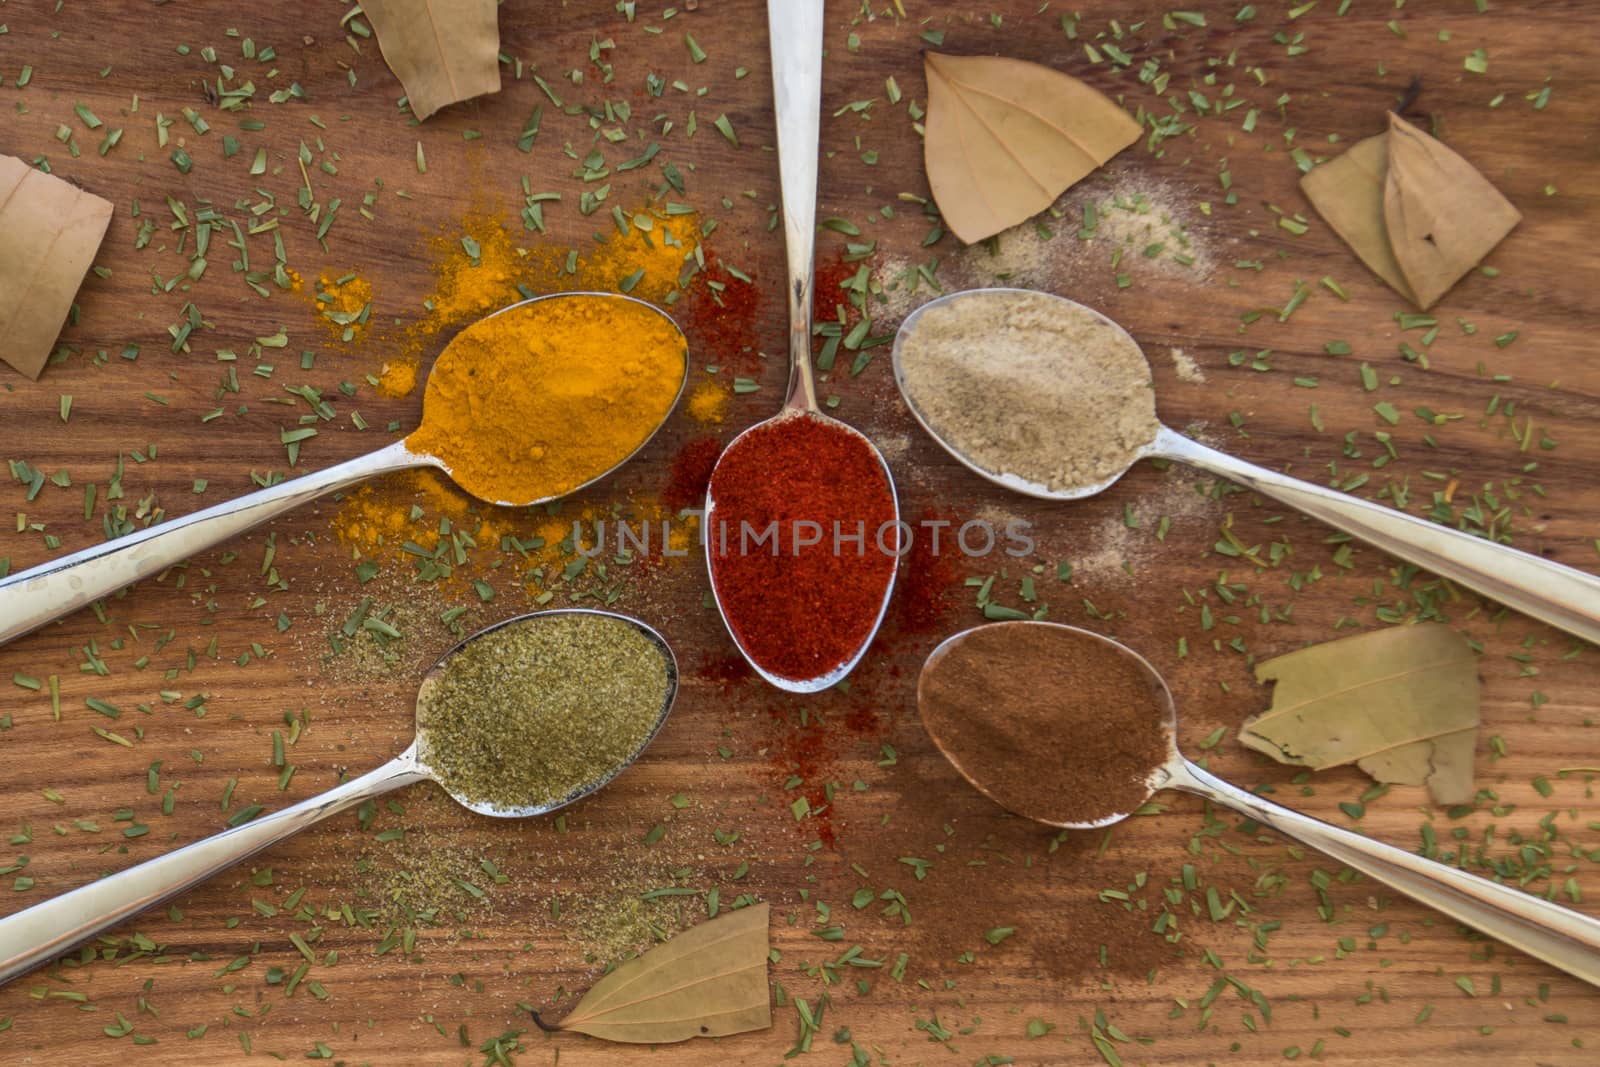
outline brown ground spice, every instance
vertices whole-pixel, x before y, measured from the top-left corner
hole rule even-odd
[[[1010,622],[979,627],[928,660],[920,677],[918,699],[921,716],[930,734],[960,772],[992,799],[1019,815],[1056,825],[1083,824],[1134,811],[1147,796],[1146,779],[1166,759],[1169,743],[1164,690],[1137,661],[1117,653],[1102,640],[1083,631],[1050,623]]]

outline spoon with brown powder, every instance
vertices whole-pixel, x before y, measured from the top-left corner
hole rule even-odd
[[[1144,658],[1114,640],[1066,625],[1028,621],[988,624],[952,636],[930,653],[917,685],[919,711],[931,738],[964,778],[1009,811],[1046,824],[1075,829],[1103,827],[1127,817],[1160,789],[1177,789],[1237,811],[1510,946],[1600,986],[1600,921],[1524,892],[1384,844],[1273,803],[1217,777],[1184,758],[1176,748],[1176,709],[1164,680]]]
[[[634,762],[657,733],[673,706],[679,681],[676,660],[661,634],[642,622],[623,615],[584,609],[559,609],[512,618],[474,634],[442,656],[423,679],[417,696],[415,741],[387,764],[310,798],[0,918],[0,985],[59,956],[76,944],[207,879],[323,819],[404,786],[432,779],[462,805],[479,814],[505,818],[537,816],[562,808],[599,790]]]
[[[461,330],[434,361],[426,381],[421,425],[408,436],[369,453],[180,517],[172,518],[0,579],[0,644],[13,639],[312,500],[380,475],[417,467],[434,467],[480,501],[503,506],[530,506],[563,497],[605,477],[644,447],[675,408],[687,377],[686,341],[672,319],[655,306],[623,294],[574,292],[537,297],[508,306]],[[285,442],[297,442],[332,424],[333,410],[319,401],[302,423]]]
[[[1600,644],[1600,577],[1382,505],[1252,464],[1177,433],[1158,421],[1148,362],[1135,340],[1110,318],[1059,296],[1016,289],[978,289],[939,297],[908,315],[895,337],[892,356],[896,381],[917,421],[961,463],[997,485],[1035,497],[1068,501],[1100,493],[1142,458],[1177,460],[1281,501],[1402,559],[1477,591],[1516,610]]]

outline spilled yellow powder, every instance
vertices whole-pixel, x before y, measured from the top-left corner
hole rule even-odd
[[[396,398],[408,396],[417,388],[419,368],[416,363],[402,358],[385,364],[377,379],[376,389],[383,397]]]
[[[463,531],[484,548],[497,545],[501,537],[515,530],[526,511],[479,504],[436,471],[420,470],[400,473],[356,489],[344,499],[334,519],[334,532],[341,542],[352,547],[358,555],[398,560],[421,558],[404,547],[408,542],[432,552],[444,536]]]
[[[625,232],[613,231],[605,240],[587,253],[580,253],[577,276],[581,288],[627,293],[660,305],[678,288],[688,259],[694,255],[701,234],[693,213],[641,211],[625,217]]]
[[[622,216],[624,225],[578,255],[549,248],[525,248],[498,215],[480,209],[465,216],[459,233],[432,239],[436,290],[428,302],[427,333],[468,322],[532,295],[568,290],[622,291],[659,305],[668,302],[699,244],[700,230],[695,213],[643,210]]]
[[[430,242],[436,289],[427,302],[428,316],[420,325],[424,334],[430,336],[443,328],[462,324],[524,298],[516,286],[526,282],[531,272],[527,252],[517,246],[511,233],[498,216],[479,209],[464,216],[459,234],[434,237]]]
[[[618,554],[617,521],[626,521],[638,537],[648,523],[650,544],[646,565],[665,562],[661,544],[662,522],[670,520],[669,544],[674,553],[690,553],[698,546],[698,518],[672,516],[656,498],[644,497],[606,506],[589,501],[528,508],[503,508],[477,503],[436,471],[422,470],[399,473],[360,487],[345,497],[333,521],[334,533],[354,558],[410,568],[427,581],[451,584],[467,573],[487,573],[506,538],[515,538],[518,549],[513,556],[530,580],[548,588],[569,565],[580,559],[579,546],[592,554],[599,536],[598,522],[604,521],[604,550],[594,558],[609,562]],[[474,549],[494,554],[477,559]]]
[[[701,424],[720,424],[725,417],[730,398],[730,392],[715,378],[706,378],[693,388],[685,407],[690,417]]]
[[[337,276],[325,271],[320,274],[313,301],[323,322],[333,339],[347,343],[358,341],[367,330],[371,309],[373,290],[370,282],[353,272]]]
[[[407,396],[417,387],[419,367],[435,353],[442,331],[466,324],[532,295],[578,290],[622,292],[668,307],[698,248],[701,234],[695,213],[655,207],[623,214],[625,229],[613,227],[609,235],[585,251],[525,246],[499,215],[481,208],[468,213],[453,232],[432,237],[427,244],[435,278],[434,291],[426,302],[427,316],[406,330],[399,344],[400,351],[386,365],[377,387],[384,396]]]

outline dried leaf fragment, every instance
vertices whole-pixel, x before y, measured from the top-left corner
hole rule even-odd
[[[1520,213],[1475,167],[1445,145],[1392,113],[1387,144],[1389,161],[1384,190],[1384,214],[1391,247],[1420,308],[1427,310],[1479,262],[1521,221]]]
[[[720,1037],[770,1027],[771,1015],[767,970],[769,947],[769,905],[762,903],[737,909],[698,925],[618,967],[595,984],[557,1027],[617,1042],[640,1043],[671,1043],[695,1037]]]
[[[1141,126],[1108,97],[1079,80],[1045,66],[1003,57],[958,57],[929,52],[924,55],[929,98],[925,129],[925,164],[934,198],[949,229],[967,244],[983,240],[1044,210],[1064,191],[1138,139]]]
[[[1388,132],[1359,141],[1338,158],[1313,170],[1300,181],[1304,192],[1318,212],[1371,270],[1418,308],[1426,311],[1500,242],[1521,219],[1515,208],[1465,159],[1397,115],[1390,114]]]
[[[0,155],[0,358],[29,378],[38,379],[85,275],[92,264],[111,218],[113,204],[13,157]]]
[[[1300,180],[1302,189],[1318,212],[1366,265],[1393,289],[1414,304],[1418,303],[1392,251],[1384,215],[1385,180],[1388,172],[1388,134],[1380,134],[1359,141],[1337,158],[1314,169]]]
[[[1244,722],[1239,741],[1284,763],[1321,769],[1355,763],[1378,780],[1403,784],[1427,784],[1436,803],[1459,803],[1472,794],[1472,758],[1479,717],[1479,693],[1476,658],[1464,637],[1442,625],[1420,624],[1381,630],[1312,646],[1257,664],[1257,680],[1276,682],[1270,709]]]
[[[370,20],[385,61],[403,85],[412,111],[421,121],[447,105],[500,89],[497,7],[495,0],[363,0],[362,9]]]

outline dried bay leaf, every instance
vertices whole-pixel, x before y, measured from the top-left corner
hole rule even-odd
[[[1354,763],[1380,781],[1427,785],[1437,803],[1456,803],[1472,793],[1472,760],[1479,717],[1479,693],[1476,658],[1465,638],[1443,626],[1422,624],[1381,630],[1310,647],[1260,663],[1256,670],[1258,681],[1276,681],[1271,709],[1244,722],[1239,735],[1242,744],[1286,763],[1320,769]]]
[[[700,924],[620,966],[600,979],[557,1027],[612,1041],[635,1043],[671,1043],[695,1037],[718,1037],[771,1027],[771,1014],[767,970],[769,947],[769,904],[762,903],[740,908]]]
[[[0,358],[29,378],[37,379],[50,354],[85,275],[92,264],[111,218],[113,204],[13,157],[0,155]]]
[[[1141,126],[1111,99],[1079,80],[1045,66],[1004,57],[958,57],[929,52],[924,54],[929,96],[924,138],[925,164],[932,191],[946,225],[962,241],[974,244],[1043,211],[1064,191],[1138,139]]]
[[[1380,134],[1355,143],[1343,155],[1314,169],[1300,180],[1302,189],[1316,210],[1367,266],[1392,288],[1414,304],[1418,302],[1392,251],[1384,215],[1384,194],[1388,163],[1387,134]]]
[[[1521,221],[1520,213],[1475,167],[1444,144],[1392,113],[1387,145],[1389,161],[1384,190],[1384,213],[1391,247],[1421,310],[1428,309],[1478,263]]]
[[[420,121],[427,118],[446,105],[500,90],[499,41],[496,0],[363,0],[362,8],[372,25],[385,61],[403,85],[412,111]]]
[[[1358,141],[1340,157],[1318,167],[1301,179],[1302,190],[1321,216],[1374,273],[1421,310],[1429,309],[1509,233],[1521,215],[1471,164],[1437,140],[1392,113],[1388,132]]]

